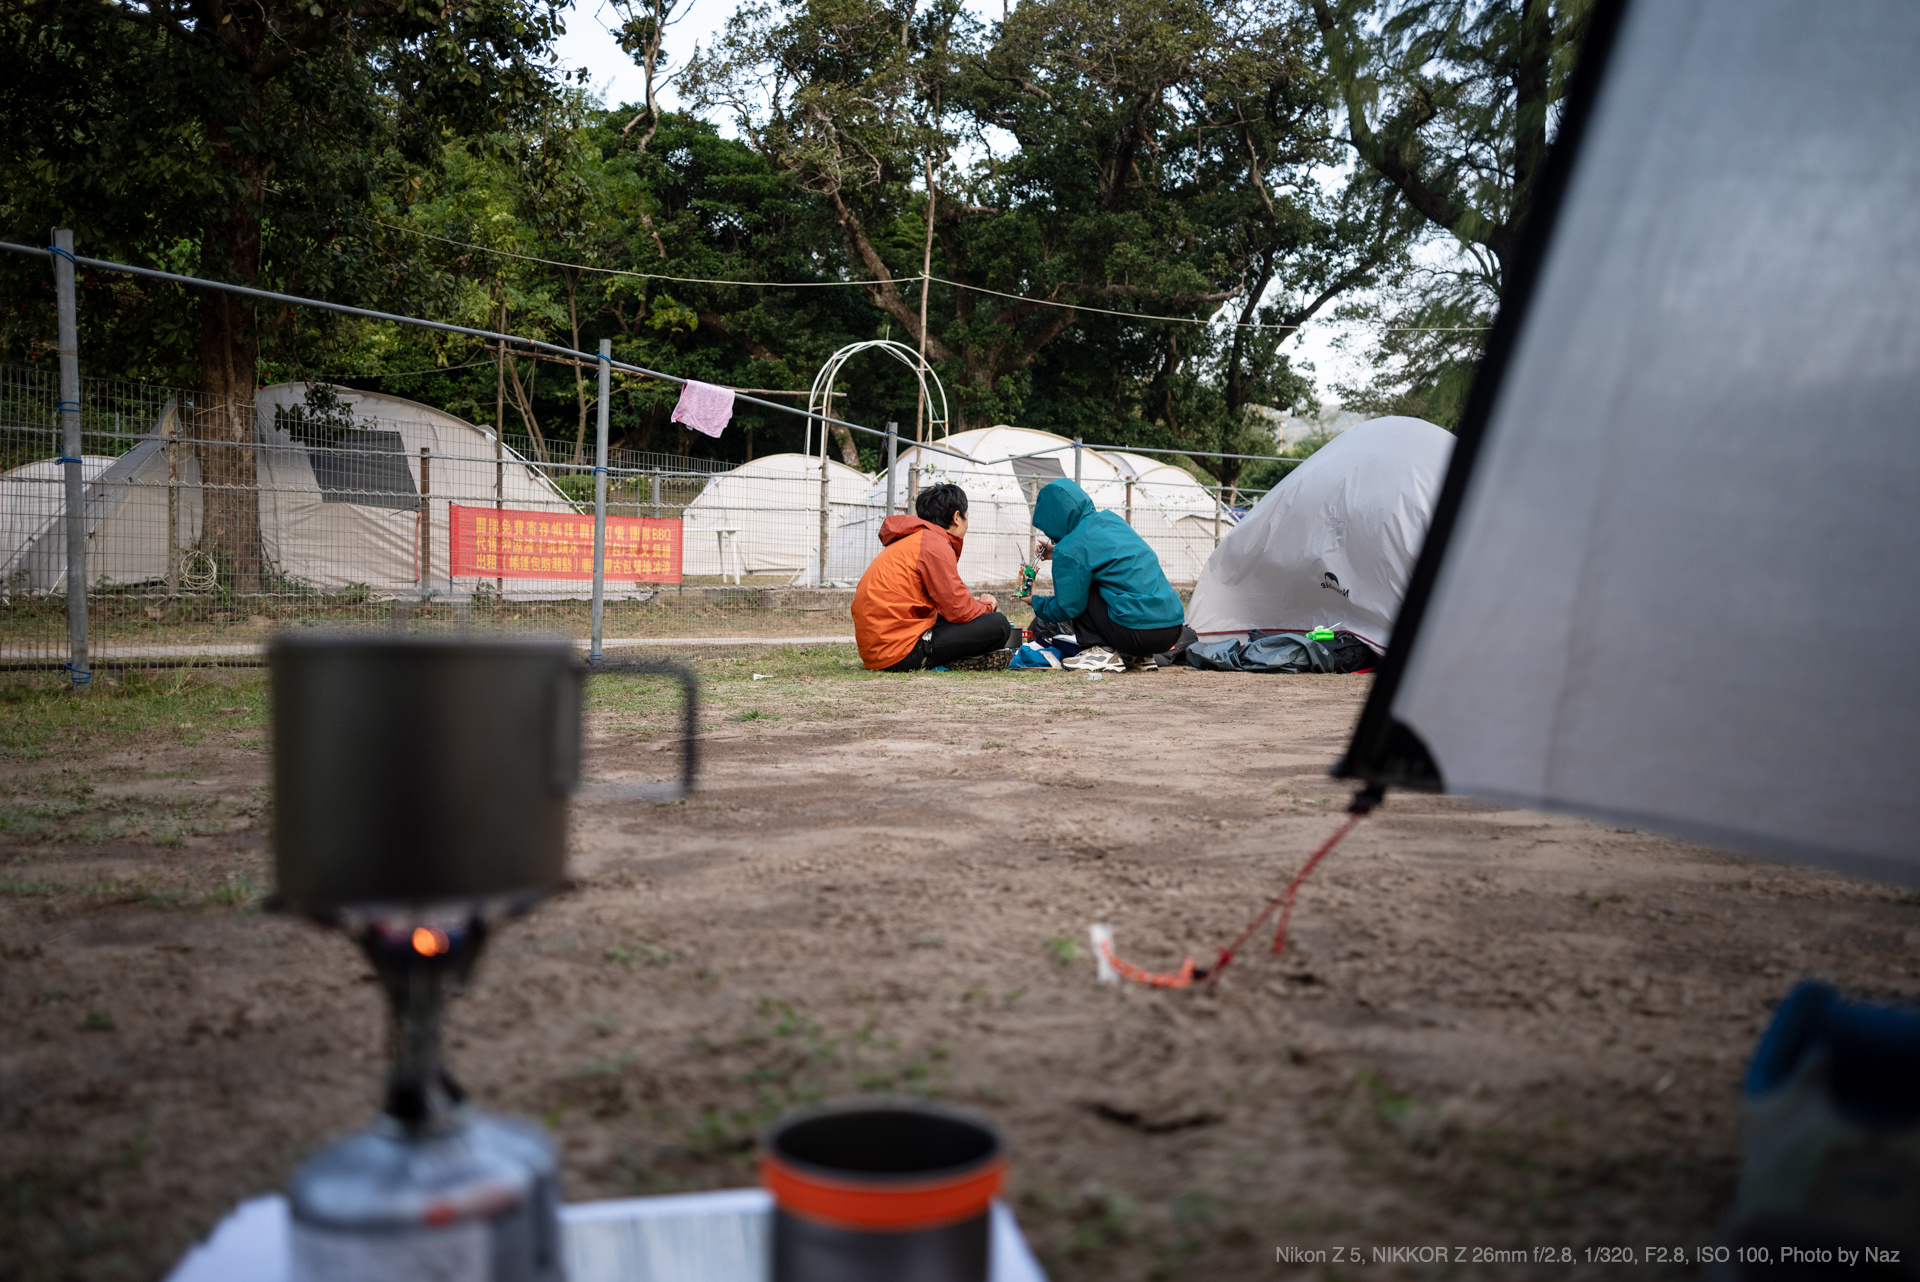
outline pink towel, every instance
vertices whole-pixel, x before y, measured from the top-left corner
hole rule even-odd
[[[682,423],[694,430],[715,438],[719,438],[731,419],[735,394],[730,388],[689,380],[684,387],[670,420]]]

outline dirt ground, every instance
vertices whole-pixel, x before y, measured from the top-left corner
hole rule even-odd
[[[675,806],[581,802],[570,891],[501,933],[452,1019],[453,1066],[486,1107],[543,1118],[563,1149],[567,1195],[577,1200],[752,1183],[752,1135],[782,1108],[865,1091],[928,1094],[991,1114],[1014,1147],[1009,1199],[1054,1279],[1435,1277],[1435,1267],[1276,1264],[1278,1248],[1429,1246],[1574,1252],[1572,1264],[1456,1264],[1450,1276],[1592,1277],[1587,1247],[1706,1244],[1734,1186],[1742,1064],[1773,1004],[1805,973],[1866,993],[1920,997],[1920,903],[1905,893],[1561,817],[1399,793],[1350,836],[1305,887],[1285,956],[1250,950],[1213,994],[1097,985],[1084,940],[1089,922],[1111,922],[1123,957],[1157,969],[1211,956],[1336,826],[1349,789],[1325,777],[1367,692],[1366,677],[1275,677],[1172,670],[1091,680],[1071,674],[865,675],[839,650],[715,652],[698,660],[708,685],[705,775],[697,798]],[[152,688],[111,736],[47,692],[10,693],[0,883],[0,1277],[155,1279],[239,1198],[281,1187],[302,1156],[368,1120],[380,1087],[382,1012],[365,966],[342,938],[259,910],[270,871],[264,692],[256,673]],[[594,761],[606,776],[662,774],[671,720],[663,695],[643,682],[603,678],[593,717]]]

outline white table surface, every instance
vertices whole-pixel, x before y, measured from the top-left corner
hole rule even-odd
[[[568,1281],[574,1282],[764,1282],[767,1277],[767,1239],[772,1202],[765,1190],[753,1188],[670,1196],[613,1200],[563,1206],[561,1213]],[[176,1265],[166,1282],[290,1282],[289,1220],[286,1199],[276,1193],[243,1201]],[[1009,1210],[997,1200],[992,1207],[989,1282],[1047,1282]]]

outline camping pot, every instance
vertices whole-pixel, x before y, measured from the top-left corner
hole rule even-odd
[[[1006,1166],[1002,1141],[993,1127],[973,1118],[928,1105],[860,1105],[802,1114],[778,1122],[762,1139],[761,1174],[775,1201],[771,1251],[771,1282],[987,1282],[991,1202],[1003,1182]]]
[[[568,798],[580,781],[583,667],[566,641],[362,636],[281,636],[269,646],[273,719],[277,904],[326,921],[348,906],[487,900],[522,906],[560,888],[564,879]],[[676,784],[597,788],[602,795],[663,801],[683,794],[693,778],[694,677],[674,664],[597,664],[592,671],[646,671],[675,676],[684,684],[687,725],[682,780]]]

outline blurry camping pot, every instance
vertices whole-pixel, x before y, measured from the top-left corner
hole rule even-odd
[[[771,1282],[986,1282],[989,1266],[989,1213],[1007,1167],[1001,1139],[991,1127],[967,1116],[922,1105],[860,1105],[801,1114],[778,1122],[762,1139],[761,1173],[775,1201],[771,1253]]]
[[[350,907],[458,902],[518,910],[560,888],[564,880],[567,802],[580,780],[583,667],[567,642],[406,637],[287,636],[271,645],[277,893],[283,908],[328,921]],[[584,792],[603,797],[670,801],[686,793],[695,775],[696,682],[691,672],[672,664],[597,664],[590,671],[650,672],[679,679],[686,694],[682,778],[666,784],[590,785]]]

